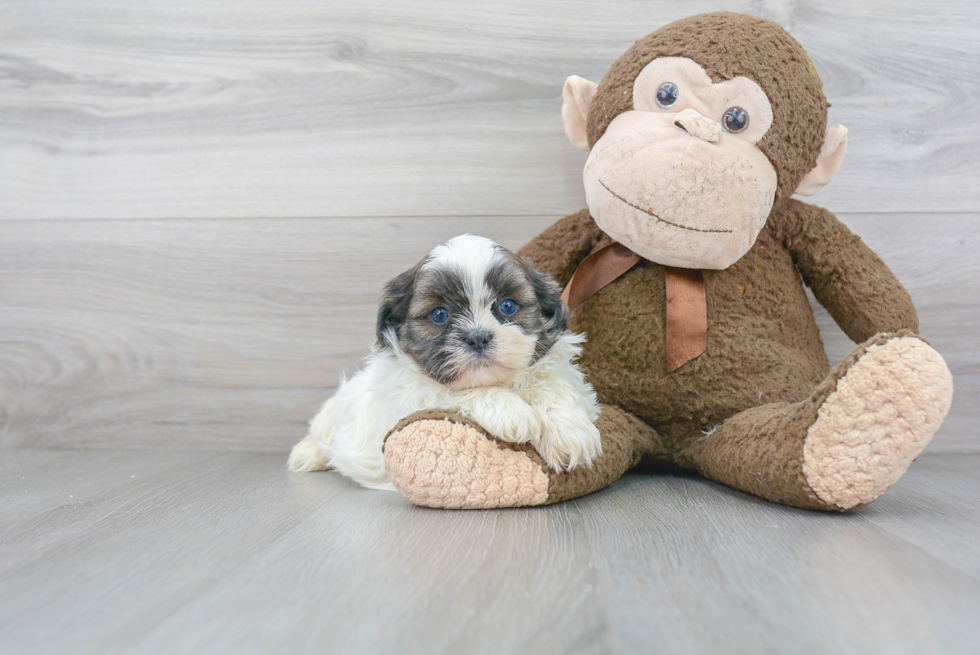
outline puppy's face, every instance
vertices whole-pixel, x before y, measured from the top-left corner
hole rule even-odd
[[[391,339],[433,379],[458,389],[505,384],[548,351],[559,335],[567,329],[566,313],[557,284],[506,249],[483,237],[461,235],[434,249],[427,258],[386,285],[378,317],[379,346],[391,346]]]

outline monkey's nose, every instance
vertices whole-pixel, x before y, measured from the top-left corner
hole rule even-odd
[[[491,340],[491,335],[485,331],[480,330],[471,332],[464,339],[465,343],[475,352],[480,353],[487,347]]]
[[[674,124],[681,129],[695,137],[714,144],[720,140],[721,130],[721,125],[716,121],[711,120],[705,117],[694,109],[689,108],[683,110],[677,114]]]

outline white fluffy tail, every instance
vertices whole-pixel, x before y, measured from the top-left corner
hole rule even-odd
[[[311,437],[307,436],[293,447],[288,460],[287,466],[288,470],[295,472],[308,472],[329,469],[329,462],[326,457],[322,454]]]
[[[334,401],[330,398],[311,422],[307,436],[293,447],[287,465],[288,470],[295,472],[307,472],[323,470],[330,468],[329,460],[324,454],[320,447],[329,448],[332,438],[331,431],[334,415]]]

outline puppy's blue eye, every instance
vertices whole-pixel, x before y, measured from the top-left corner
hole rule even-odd
[[[437,307],[430,312],[430,318],[433,322],[437,324],[441,324],[445,323],[448,319],[450,314],[449,310],[444,307]]]
[[[512,316],[517,313],[519,307],[517,303],[513,300],[509,299],[504,299],[500,304],[498,308],[501,314],[505,316]]]

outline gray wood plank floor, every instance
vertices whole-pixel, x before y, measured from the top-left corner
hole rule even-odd
[[[197,453],[174,451],[47,451],[5,449],[0,460],[0,653],[193,653],[756,653],[977,653],[980,644],[980,455],[923,455],[893,489],[869,507],[842,516],[779,507],[694,477],[636,473],[589,497],[543,509],[459,512],[416,509],[396,494],[362,490],[333,473],[289,474],[283,470],[285,453]]]

